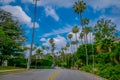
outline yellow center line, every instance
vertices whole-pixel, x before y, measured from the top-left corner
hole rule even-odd
[[[60,71],[57,72],[52,75],[47,79],[50,80],[54,80],[54,78],[58,76],[58,75],[62,73],[61,69]]]

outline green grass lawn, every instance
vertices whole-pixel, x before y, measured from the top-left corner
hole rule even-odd
[[[7,70],[16,69],[20,69],[22,68],[10,66],[0,66],[0,70]]]
[[[14,67],[13,66],[0,66],[0,70],[11,70],[11,71],[0,72],[0,74],[9,74],[9,73],[23,72],[23,71],[27,71],[24,68]],[[15,71],[14,69],[16,69]],[[13,70],[13,71],[12,70]]]
[[[9,74],[13,73],[24,72],[28,70],[22,69],[18,70],[12,71],[0,72],[0,75]]]

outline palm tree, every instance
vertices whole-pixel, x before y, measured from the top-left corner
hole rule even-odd
[[[85,11],[86,7],[86,3],[83,1],[78,0],[80,1],[74,3],[76,4],[73,5],[74,11],[78,14],[80,14],[80,20],[82,28],[82,30],[84,30],[84,26],[83,22],[84,20],[82,18],[82,13]],[[87,49],[87,45],[85,43],[86,56],[86,65],[88,65],[88,56]],[[86,41],[85,38],[84,36],[84,41]]]
[[[64,48],[61,48],[61,55],[63,62],[65,59],[65,55]]]
[[[83,40],[84,34],[82,31],[79,36],[79,39],[81,39],[81,43],[83,44]]]
[[[38,58],[43,56],[42,50],[41,49],[37,49],[36,52],[35,56],[36,54],[36,69],[37,67],[37,60]]]
[[[90,27],[86,27],[84,33],[85,31],[86,43],[87,45],[88,43],[88,34],[91,32],[92,28]]]
[[[73,35],[72,34],[68,34],[68,38],[69,38],[71,43],[70,48],[71,46],[71,53],[72,51],[72,39]]]
[[[83,25],[88,25],[89,21],[89,19],[87,18],[85,18],[82,20],[83,24]],[[85,26],[85,27],[86,27],[87,26]]]
[[[55,45],[54,40],[55,39],[51,38],[50,37],[49,42],[51,46],[51,51],[53,58],[53,64],[55,62],[54,59],[54,55]]]
[[[79,32],[79,28],[76,26],[75,25],[72,29],[72,31],[75,35],[76,39],[76,42],[78,42],[77,37],[77,33]],[[78,47],[78,43],[76,43],[76,49]]]
[[[76,4],[73,5],[74,11],[78,14],[80,14],[80,19],[82,27],[83,28],[82,15],[82,14],[86,8],[86,3],[83,1],[78,0],[80,1],[74,3]]]
[[[90,31],[90,28],[86,27],[87,24],[88,26],[89,20],[90,19],[84,18],[82,21],[84,26],[83,30],[85,43],[86,45],[88,42],[87,36]]]
[[[41,47],[43,51],[46,49],[45,46],[43,46]]]
[[[75,52],[75,45],[78,43],[76,41],[72,41],[72,45],[74,46],[74,51],[72,52]]]
[[[47,54],[49,50],[49,47],[47,45],[46,48]]]
[[[69,51],[70,44],[68,43],[67,42],[66,47],[68,50]]]

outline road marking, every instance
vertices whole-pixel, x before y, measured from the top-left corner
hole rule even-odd
[[[60,71],[59,71],[55,73],[51,76],[47,79],[49,80],[54,80],[54,78],[58,76],[58,75],[62,73],[61,69]]]

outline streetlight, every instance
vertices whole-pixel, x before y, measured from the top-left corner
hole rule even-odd
[[[32,31],[32,39],[30,47],[30,51],[27,64],[27,70],[29,70],[30,69],[31,59],[32,52],[34,39],[34,34],[35,28],[36,24],[35,26],[36,20],[36,11],[37,1],[39,0],[32,0],[35,1],[34,10],[34,19]]]

